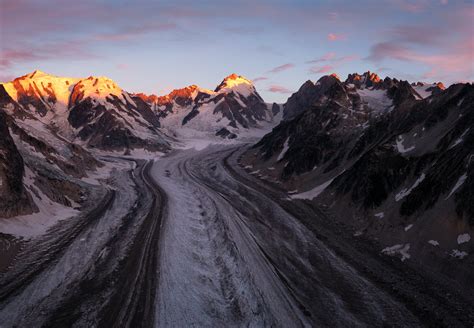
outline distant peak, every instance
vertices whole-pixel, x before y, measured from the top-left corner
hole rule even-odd
[[[348,83],[354,84],[358,86],[364,86],[369,87],[373,86],[382,82],[382,80],[376,73],[369,71],[367,71],[362,74],[357,73],[349,74],[345,82]]]
[[[32,77],[37,76],[37,77],[41,76],[50,75],[40,70],[35,70],[34,72],[30,73],[30,77]]]
[[[341,81],[340,77],[335,73],[332,73],[330,76],[337,79],[337,80]]]
[[[442,90],[445,90],[446,89],[445,85],[441,82],[439,82],[435,83],[436,86]]]
[[[240,78],[242,77],[234,73],[232,73],[232,74],[226,77],[225,79],[228,79],[235,80],[239,78]]]
[[[224,79],[215,90],[215,92],[226,91],[236,91],[241,94],[245,96],[255,91],[255,89],[252,82],[244,77],[234,73],[224,78]]]
[[[231,74],[225,78],[224,79],[221,84],[225,82],[229,84],[252,84],[252,82],[244,77],[243,76],[233,73]]]
[[[368,71],[363,74],[371,81],[377,83],[381,81],[380,77],[375,73]]]
[[[200,88],[196,85],[191,85],[183,88],[177,89],[175,89],[165,97],[167,97],[171,99],[176,99],[174,98],[181,97],[185,98],[187,97],[191,97],[194,92]]]
[[[50,75],[40,70],[36,70],[32,72],[27,74],[20,77],[18,78],[21,79],[30,79],[43,77],[47,76],[51,76]]]

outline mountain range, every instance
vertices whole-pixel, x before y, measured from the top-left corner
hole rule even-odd
[[[473,251],[469,242],[474,222],[474,129],[474,114],[473,110],[474,86],[469,83],[451,85],[446,89],[442,83],[410,83],[387,77],[383,80],[373,73],[367,72],[361,75],[352,73],[344,82],[334,75],[321,77],[316,83],[309,81],[290,97],[284,106],[283,121],[250,149],[242,155],[241,162],[249,172],[268,182],[288,190],[290,199],[319,204],[339,223],[351,227],[357,237],[380,241],[386,246],[383,252],[405,260],[411,257],[441,266],[455,276],[467,276],[469,268],[448,270],[453,261],[462,259]],[[432,259],[447,259],[441,264]]]
[[[69,78],[52,76],[39,70],[0,85],[1,118],[0,123],[0,216],[5,217],[34,213],[47,200],[64,207],[78,209],[97,191],[87,181],[88,175],[104,166],[101,156],[108,154],[132,154],[137,150],[167,153],[182,138],[208,137],[217,140],[245,138],[252,131],[269,132],[242,156],[242,165],[265,181],[287,189],[291,199],[300,199],[320,204],[345,224],[352,226],[358,234],[387,240],[387,244],[409,245],[411,251],[425,254],[433,252],[431,241],[451,240],[443,251],[455,249],[461,254],[471,251],[451,237],[464,230],[470,230],[474,224],[474,180],[472,164],[474,149],[473,111],[474,87],[469,83],[452,85],[447,88],[441,83],[412,83],[388,77],[382,79],[376,73],[350,74],[344,82],[335,74],[321,77],[317,82],[307,81],[283,104],[271,104],[264,101],[250,80],[236,74],[228,75],[213,91],[193,85],[175,90],[164,96],[128,93],[107,77]]]

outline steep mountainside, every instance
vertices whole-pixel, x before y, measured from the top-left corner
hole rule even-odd
[[[474,251],[472,243],[464,242],[474,230],[474,168],[474,86],[470,83],[453,85],[446,89],[440,83],[429,85],[419,83],[411,85],[407,82],[389,78],[383,80],[368,72],[362,75],[352,73],[344,83],[333,76],[325,76],[316,83],[306,82],[285,104],[285,120],[243,156],[243,164],[269,181],[279,182],[289,190],[292,199],[304,199],[327,205],[332,213],[345,224],[353,226],[358,235],[372,236],[388,247],[399,245],[397,249],[384,252],[409,258],[400,252],[424,257],[434,252],[443,258],[463,258]]]
[[[36,208],[29,194],[23,184],[23,177],[25,169],[23,160],[10,134],[7,123],[7,117],[5,113],[0,110],[0,217],[8,217],[32,212]]]
[[[79,145],[73,143],[60,136],[51,128],[35,118],[40,114],[26,109],[11,98],[2,85],[0,85],[0,125],[1,129],[0,154],[1,177],[0,192],[0,218],[22,215],[25,219],[28,214],[37,213],[47,220],[58,214],[68,215],[75,208],[79,208],[94,192],[94,188],[80,180],[87,177],[90,171],[96,170],[101,164],[87,151]],[[38,216],[30,218],[34,221]]]
[[[383,80],[375,73],[367,72],[361,75],[356,73],[350,74],[344,82],[340,81],[336,75],[324,76],[315,83],[308,81],[302,85],[300,89],[290,97],[284,106],[284,112],[283,117],[286,121],[300,114],[310,107],[316,104],[324,105],[327,101],[337,101],[348,110],[373,116],[388,112],[406,101],[425,98],[435,92],[441,90],[444,86],[418,84],[415,90],[408,82],[390,78],[388,77]]]
[[[23,112],[30,114],[28,119],[35,120],[37,125],[43,125],[67,139],[86,146],[109,150],[126,150],[136,148],[163,150],[168,149],[168,143],[162,132],[158,129],[160,125],[158,119],[147,103],[138,97],[132,97],[111,80],[104,77],[91,77],[84,79],[65,78],[52,76],[38,70],[2,85],[20,111],[16,109],[8,112],[15,118],[22,119]]]

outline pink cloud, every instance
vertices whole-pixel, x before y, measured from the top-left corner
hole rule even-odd
[[[129,67],[130,66],[126,63],[120,63],[115,66],[120,70],[127,70]]]
[[[346,55],[348,56],[344,56],[337,58],[336,62],[339,64],[345,63],[360,59],[360,56],[356,55]]]
[[[307,62],[311,64],[320,63],[327,63],[321,67],[320,65],[311,67],[309,69],[309,73],[314,74],[322,74],[337,70],[336,68],[346,63],[359,59],[359,56],[355,55],[346,55],[338,58],[334,52],[331,52],[326,54],[321,57]]]
[[[25,44],[16,44],[14,48],[9,48],[0,51],[0,67],[6,69],[18,64],[26,62],[49,60],[50,59],[81,59],[79,60],[88,59],[96,59],[100,57],[86,50],[87,46],[90,42],[90,40],[68,40],[63,42],[51,43],[43,43],[37,46]]]
[[[268,78],[263,76],[259,77],[257,77],[251,80],[254,82],[254,83],[259,81],[268,80]]]
[[[311,73],[318,74],[326,73],[330,72],[334,70],[334,67],[331,65],[323,65],[325,66],[317,67],[311,67],[310,70]]]
[[[474,40],[468,36],[467,40],[463,40],[442,53],[434,54],[425,54],[417,52],[405,46],[392,42],[387,42],[379,43],[373,46],[370,54],[367,59],[375,62],[379,62],[385,59],[393,59],[401,61],[414,62],[423,64],[431,70],[424,75],[431,77],[440,77],[448,75],[457,74],[457,79],[466,77],[467,78],[474,76],[474,69],[472,64],[473,58]]]
[[[267,91],[275,93],[279,93],[286,94],[292,93],[292,91],[291,91],[285,87],[278,85],[271,85],[267,90]]]
[[[330,12],[329,15],[329,19],[335,21],[333,20],[337,20],[339,17],[339,16],[338,12]]]
[[[99,41],[122,41],[130,39],[135,38],[142,35],[153,32],[168,31],[176,29],[177,25],[173,23],[150,23],[148,24],[144,24],[140,26],[131,27],[118,31],[111,33],[99,34],[94,37]]]
[[[421,12],[426,9],[429,4],[430,3],[426,0],[392,0],[392,1],[400,10],[411,13],[417,13]]]
[[[0,73],[0,83],[4,83],[9,82],[15,79],[16,77],[10,74],[8,74]]]
[[[438,75],[438,70],[435,68],[433,68],[427,72],[425,72],[422,76],[423,79],[432,79]]]
[[[330,41],[339,41],[344,40],[346,39],[346,35],[341,34],[329,33],[327,36],[327,40]]]
[[[296,65],[289,63],[288,63],[276,67],[268,71],[270,73],[278,73],[292,68]]]
[[[225,31],[229,33],[243,35],[253,35],[261,32],[264,30],[261,28],[249,26],[239,26],[237,27],[228,27],[224,28]]]
[[[31,51],[26,49],[8,49],[0,51],[0,66],[4,68],[8,68],[12,66],[16,62],[26,62],[34,60],[39,60],[43,58],[40,54]]]
[[[442,38],[448,33],[452,33],[452,31],[442,29],[438,29],[434,33],[435,27],[427,25],[407,25],[405,26],[399,26],[392,29],[389,33],[396,41],[424,45],[433,45],[442,43]]]
[[[307,63],[316,63],[330,61],[336,58],[336,53],[334,52],[330,52],[320,57],[306,62]]]

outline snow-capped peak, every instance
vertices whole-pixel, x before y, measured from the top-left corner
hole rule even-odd
[[[230,91],[236,92],[246,97],[255,92],[255,88],[252,82],[244,77],[233,73],[225,78],[221,83],[214,91],[219,93],[226,92],[232,92]]]
[[[80,80],[74,87],[72,91],[71,98],[71,104],[75,104],[81,101],[81,100],[89,98],[96,101],[100,103],[105,103],[109,99],[113,98],[114,96],[121,100],[125,104],[130,102],[133,106],[137,106],[136,105],[127,92],[123,91],[114,81],[109,78],[103,76],[97,77],[90,76],[88,78]]]
[[[97,97],[104,97],[110,94],[113,94],[117,96],[121,95],[122,89],[112,80],[106,77],[95,77],[91,76],[86,79],[80,80],[77,86],[84,92],[84,97],[92,96]]]
[[[60,77],[42,72],[44,71],[36,70],[35,71],[15,79],[11,82],[5,83],[3,85],[9,95],[17,102],[20,98],[27,98],[36,97],[43,102],[51,105],[54,103],[59,103],[65,106],[68,102],[73,85],[77,83],[80,79],[67,77]]]
[[[335,73],[332,73],[330,76],[335,78],[340,81],[341,81],[340,77]]]
[[[416,91],[419,96],[424,99],[434,94],[436,94],[444,90],[445,90],[445,85],[441,82],[432,83],[432,84],[421,82],[411,83],[412,88]]]
[[[35,70],[35,71],[24,76],[30,78],[36,78],[34,77],[38,78],[47,76],[51,76],[51,75],[44,72],[40,70]]]

